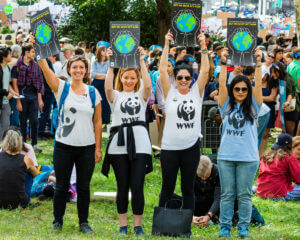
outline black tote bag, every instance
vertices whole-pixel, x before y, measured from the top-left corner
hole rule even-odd
[[[181,209],[183,208],[176,209],[166,208],[168,202],[167,202],[165,207],[155,207],[154,210],[152,230],[152,234],[155,235],[176,236],[187,237],[191,237],[192,233],[191,232],[191,228],[193,216],[193,211],[190,209]]]

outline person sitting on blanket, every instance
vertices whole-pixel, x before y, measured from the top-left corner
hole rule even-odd
[[[20,153],[23,148],[23,143],[22,136],[21,132],[13,129],[8,129],[5,133],[2,142],[2,150],[0,153],[0,208],[16,209],[19,205],[24,208],[28,206],[30,198],[28,194],[25,190],[25,179],[28,171],[34,178],[38,175],[38,171],[34,165],[33,160],[26,156]]]
[[[262,198],[265,199],[277,200],[294,201],[300,200],[300,190],[299,186],[300,180],[300,165],[296,157],[292,153],[292,138],[289,134],[283,133],[277,137],[276,142],[263,156],[260,162],[260,166],[259,173],[257,180],[257,195]]]

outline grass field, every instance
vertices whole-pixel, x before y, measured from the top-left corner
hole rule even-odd
[[[93,235],[87,236],[78,232],[78,222],[76,204],[72,203],[68,203],[64,220],[63,232],[51,234],[53,216],[52,215],[52,201],[43,201],[41,206],[31,209],[19,209],[11,211],[5,210],[0,210],[0,240],[5,239],[88,239],[133,239],[137,238],[133,233],[133,223],[131,211],[131,207],[129,207],[129,224],[130,234],[126,237],[119,237],[118,232],[119,227],[115,203],[111,201],[98,200],[92,199],[90,206],[90,211],[89,222],[95,232]],[[250,230],[251,239],[257,239],[261,240],[266,239],[280,239],[284,240],[295,239],[300,239],[300,203],[287,202],[274,202],[262,200],[254,196],[253,201],[265,219],[266,225],[262,227],[251,227]],[[154,171],[146,176],[145,185],[145,208],[143,225],[146,233],[146,237],[137,237],[140,239],[172,239],[165,237],[155,237],[151,236],[151,232],[153,209],[157,204],[161,185],[161,171],[160,166],[156,160],[154,160]],[[108,179],[101,174],[101,164],[97,164],[92,180],[91,187],[91,195],[96,191],[116,191],[116,182],[112,170]],[[194,238],[203,239],[218,239],[219,226],[211,226],[207,229],[199,229],[193,226],[192,230]],[[52,160],[53,145],[53,141],[43,141],[39,143],[43,149],[43,153],[37,155],[39,164],[51,164]],[[177,181],[176,192],[180,194],[180,180]],[[232,232],[232,239],[237,238],[237,232],[235,228]],[[104,138],[103,146],[106,146],[106,138]],[[33,203],[37,200],[33,198]]]

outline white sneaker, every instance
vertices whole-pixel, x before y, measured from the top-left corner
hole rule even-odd
[[[42,151],[42,150],[38,145],[34,145],[33,148],[35,152],[41,153]]]

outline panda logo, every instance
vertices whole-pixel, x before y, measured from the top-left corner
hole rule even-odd
[[[228,122],[231,125],[236,129],[242,128],[245,124],[246,121],[244,115],[240,112],[239,111],[229,115]]]
[[[193,100],[188,101],[184,100],[181,104],[178,105],[177,112],[178,118],[182,119],[186,121],[189,121],[194,119],[195,115],[195,107],[193,101]]]
[[[133,97],[135,98],[129,98],[121,103],[121,111],[124,113],[128,113],[130,115],[134,115],[139,113],[141,108],[141,106],[138,97]]]
[[[71,120],[68,116],[67,118],[66,116],[64,124],[60,119],[59,129],[58,127],[57,132],[59,138],[61,137],[65,137],[69,136],[69,135],[72,131],[74,127],[76,122],[75,117],[74,118],[74,119],[71,123]],[[70,108],[70,112],[73,114],[76,114],[77,111],[74,107]]]

